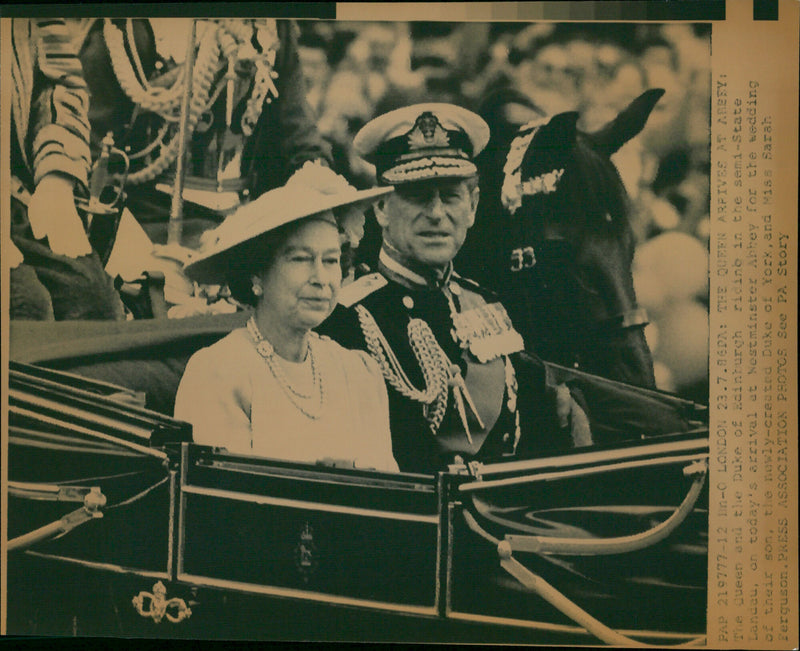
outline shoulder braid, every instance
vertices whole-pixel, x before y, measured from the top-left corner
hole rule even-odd
[[[376,272],[358,278],[344,287],[339,291],[338,302],[345,307],[351,307],[365,299],[366,297],[385,286],[388,282],[386,278],[381,274]]]
[[[363,305],[356,305],[356,310],[369,353],[377,363],[387,383],[406,398],[423,404],[424,413],[432,432],[436,434],[441,423],[447,406],[449,391],[449,360],[439,345],[428,324],[419,319],[411,319],[408,325],[408,337],[413,351],[423,373],[425,388],[421,390],[414,387],[402,368],[389,344],[371,313]]]

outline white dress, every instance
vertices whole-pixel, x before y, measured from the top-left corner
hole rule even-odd
[[[375,361],[364,352],[347,350],[334,341],[311,334],[310,340],[317,372],[321,376],[325,398],[320,418],[313,420],[301,412],[291,401],[259,353],[246,329],[235,330],[213,345],[199,350],[190,358],[177,391],[174,414],[175,418],[192,423],[194,442],[225,448],[232,453],[311,463],[324,459],[353,460],[356,467],[398,472],[398,467],[392,455],[388,399],[383,377]]]

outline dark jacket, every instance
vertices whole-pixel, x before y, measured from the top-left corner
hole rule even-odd
[[[297,25],[292,21],[278,20],[277,27],[280,44],[273,68],[278,74],[275,84],[279,94],[277,98],[265,103],[251,138],[246,139],[242,155],[241,174],[252,199],[285,183],[294,171],[300,168],[307,161],[322,159],[330,165],[332,161],[330,146],[317,131],[316,118],[305,96],[305,86],[297,50]]]
[[[424,412],[424,405],[403,395],[387,382],[394,455],[402,471],[428,473],[442,469],[458,455],[465,460],[508,460],[516,455],[530,456],[543,448],[570,447],[569,436],[563,438],[555,419],[551,392],[546,385],[544,367],[540,360],[523,352],[508,355],[516,376],[516,401],[500,376],[500,386],[472,387],[472,396],[478,403],[482,392],[502,395],[502,406],[494,424],[483,441],[477,435],[472,446],[467,439],[451,390],[445,414],[437,433],[433,433]],[[408,324],[411,319],[418,318],[426,322],[449,360],[460,367],[463,376],[469,381],[469,371],[481,363],[462,347],[452,334],[454,324],[447,297],[449,291],[459,311],[464,302],[489,304],[495,301],[494,296],[473,282],[453,274],[444,287],[407,287],[376,273],[360,278],[343,290],[344,297],[328,320],[318,330],[351,349],[369,350],[355,307],[360,304],[371,313],[411,384],[420,390],[425,387],[422,371],[409,341]]]

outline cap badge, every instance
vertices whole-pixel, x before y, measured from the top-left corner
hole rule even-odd
[[[426,111],[418,117],[413,128],[408,134],[408,143],[410,149],[416,149],[434,147],[450,147],[450,141],[449,135],[436,116],[431,112]]]

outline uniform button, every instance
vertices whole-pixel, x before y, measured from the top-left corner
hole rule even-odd
[[[404,296],[402,300],[402,301],[404,305],[407,309],[411,309],[414,307],[414,303],[413,299],[409,296]]]

